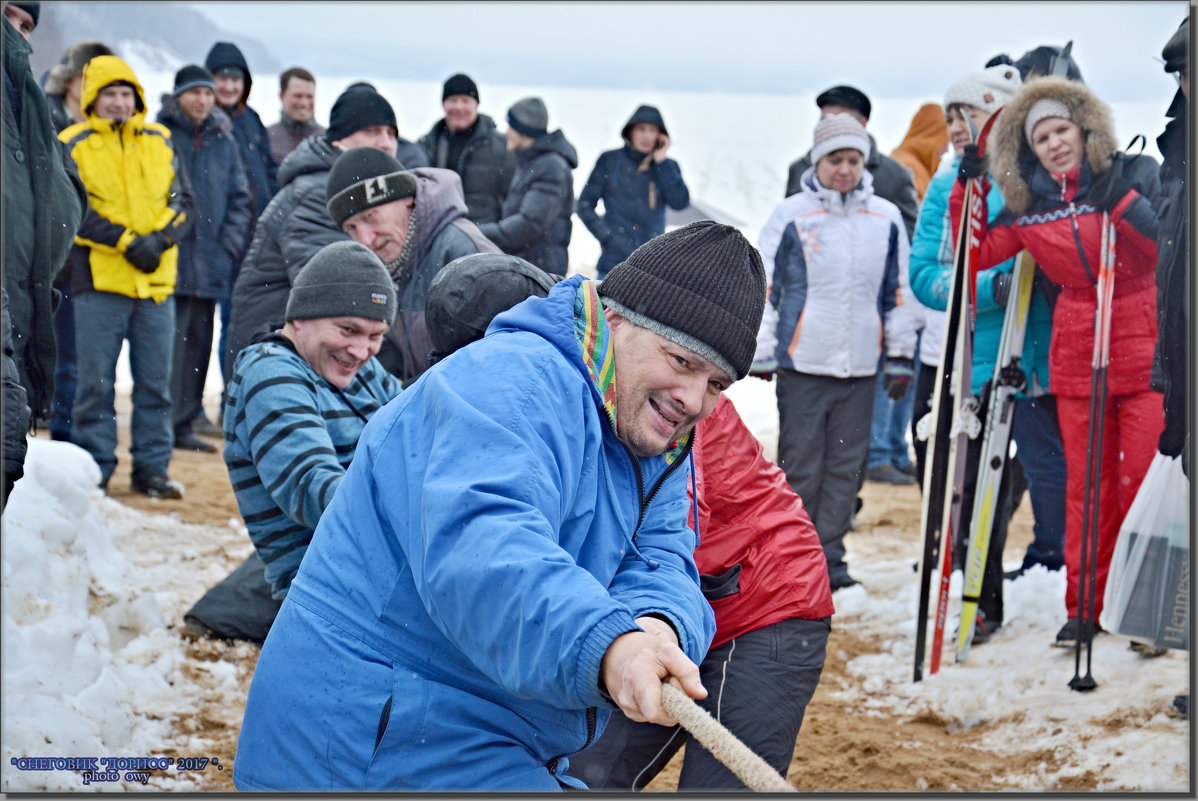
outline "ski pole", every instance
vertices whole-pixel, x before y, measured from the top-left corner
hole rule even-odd
[[[1079,565],[1078,608],[1078,634],[1075,643],[1075,673],[1069,684],[1071,689],[1082,691],[1092,690],[1098,686],[1092,675],[1092,649],[1094,629],[1100,489],[1105,422],[1106,370],[1109,359],[1111,309],[1113,298],[1113,275],[1116,231],[1104,212],[1103,219],[1096,301],[1094,350],[1087,452],[1087,466]],[[1087,653],[1085,676],[1080,676],[1080,659],[1083,642]]]

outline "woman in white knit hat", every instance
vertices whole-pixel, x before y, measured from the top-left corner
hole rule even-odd
[[[1065,464],[1049,381],[1048,350],[1051,333],[1051,310],[1047,296],[1041,291],[1034,292],[1020,363],[1027,377],[1027,388],[1017,396],[1011,434],[1017,444],[1020,464],[1027,476],[1035,519],[1035,538],[1025,565],[1038,564],[1055,571],[1063,565]],[[971,140],[966,114],[978,129],[1020,89],[1020,73],[1013,65],[999,65],[960,78],[947,89],[944,100],[945,118],[955,156],[953,170],[939,173],[929,187],[912,246],[910,278],[913,293],[922,302],[944,314],[955,254],[948,204],[962,154]],[[978,273],[971,391],[981,397],[993,377],[1014,260],[1008,259]],[[1013,468],[1005,470],[998,497],[980,601],[972,640],[975,645],[984,642],[1003,624],[1002,552],[1014,501],[1011,490]],[[967,456],[967,480],[962,500],[962,519],[954,540],[954,564],[963,565],[982,441],[980,437],[970,441]],[[916,418],[927,411],[937,367],[923,364],[916,382]],[[991,222],[1005,206],[998,188],[992,185],[986,199]],[[925,444],[916,440],[921,464]]]
[[[1116,226],[1114,293],[1103,439],[1093,620],[1101,612],[1108,569],[1120,525],[1152,459],[1163,424],[1163,397],[1149,388],[1151,360],[1157,336],[1155,270],[1157,258],[1155,216],[1150,203],[1159,186],[1156,162],[1146,157],[1124,157],[1118,150],[1110,109],[1083,84],[1063,77],[1041,77],[1029,80],[1006,105],[993,130],[988,150],[991,172],[1007,203],[1001,214],[981,232],[980,268],[990,267],[1027,248],[1044,275],[1062,289],[1054,304],[1049,363],[1067,466],[1065,560],[1067,621],[1056,637],[1056,644],[1069,647],[1093,630],[1079,618],[1078,585],[1090,408],[1096,297],[1104,212]],[[961,169],[962,178],[985,174],[981,160],[967,150]],[[960,217],[964,187],[958,181],[950,201],[954,229]]]
[[[909,244],[898,208],[873,194],[871,175],[863,168],[870,146],[864,127],[849,114],[830,114],[816,124],[810,167],[801,178],[802,191],[785,199],[762,231],[783,231],[780,242],[758,242],[773,281],[758,341],[754,374],[778,373],[777,393],[780,419],[779,464],[812,518],[824,549],[833,590],[856,584],[845,563],[844,535],[848,532],[868,443],[879,359],[885,353],[885,387],[897,401],[908,391],[913,377],[914,325],[900,298],[900,287],[906,293]]]

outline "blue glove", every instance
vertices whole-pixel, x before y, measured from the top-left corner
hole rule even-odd
[[[896,402],[900,400],[907,394],[914,378],[914,364],[912,359],[897,357],[888,357],[884,362],[883,388],[891,399]]]

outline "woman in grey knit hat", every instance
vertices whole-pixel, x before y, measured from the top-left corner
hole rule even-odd
[[[777,392],[780,417],[779,464],[809,512],[824,548],[832,590],[856,585],[846,566],[843,539],[848,531],[868,443],[879,361],[885,355],[884,387],[896,401],[906,393],[913,379],[914,322],[899,293],[910,296],[906,278],[909,244],[898,208],[872,192],[872,176],[863,168],[870,146],[864,127],[848,113],[822,117],[815,129],[812,163],[801,179],[802,191],[783,200],[764,227],[758,246],[773,282],[757,345],[754,374],[777,372]]]

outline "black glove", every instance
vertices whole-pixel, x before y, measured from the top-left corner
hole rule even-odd
[[[157,270],[163,253],[172,245],[170,238],[160,230],[147,234],[138,236],[126,247],[125,257],[131,264],[139,270],[148,274]]]
[[[888,357],[884,362],[883,388],[891,399],[896,402],[900,400],[907,394],[914,377],[914,364],[912,359],[897,357]]]
[[[1085,199],[1100,210],[1109,214],[1118,204],[1133,188],[1130,182],[1123,177],[1122,165],[1117,161],[1109,170],[1095,179]]]
[[[986,157],[981,155],[976,144],[970,144],[965,146],[963,155],[958,170],[959,181],[963,183],[974,178],[980,178],[987,173]]]
[[[1012,273],[1000,273],[994,277],[992,284],[992,292],[995,302],[1000,306],[1006,307],[1009,297],[1012,280]]]

